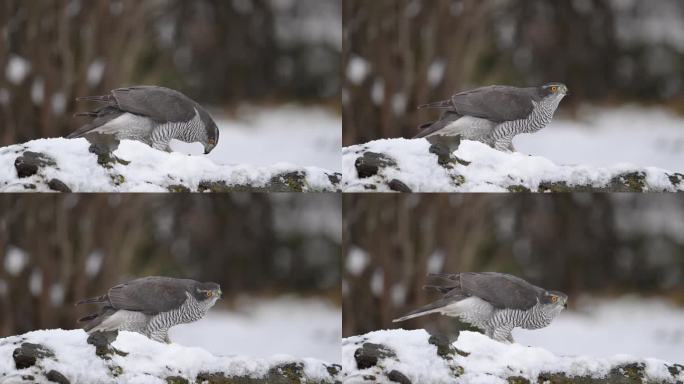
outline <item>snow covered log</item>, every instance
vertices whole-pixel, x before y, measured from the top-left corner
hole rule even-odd
[[[557,165],[545,158],[518,153],[506,153],[495,150],[482,143],[471,141],[462,141],[458,149],[449,155],[439,156],[431,151],[431,146],[427,140],[386,139],[343,148],[343,167],[342,190],[346,192],[565,192],[667,192],[684,191],[684,174],[651,167],[639,167],[628,164],[620,164],[610,167],[597,167],[582,165]]]
[[[343,339],[342,346],[342,380],[346,383],[399,383],[403,384],[432,383],[436,384],[457,383],[526,384],[535,383],[562,384],[657,383],[684,383],[684,366],[655,359],[642,359],[623,355],[607,358],[600,358],[584,356],[557,356],[543,349],[516,344],[506,344],[495,341],[479,333],[462,331],[455,343],[450,344],[446,341],[430,335],[423,330],[398,330],[379,331]]]
[[[37,331],[0,339],[0,383],[11,383],[110,383],[116,382],[137,383],[187,384],[192,383],[224,384],[235,383],[264,384],[333,383],[341,368],[337,365],[328,364],[314,359],[298,359],[284,355],[263,359],[234,356],[215,356],[200,348],[186,347],[176,344],[165,344],[153,341],[140,334],[127,332],[87,335],[83,330],[63,330],[58,329]]]
[[[204,157],[158,151],[142,143],[134,141],[90,143],[85,139],[74,139],[54,138],[37,140],[0,148],[0,192],[21,192],[26,191],[47,192],[51,191],[66,192],[231,192],[235,191],[256,192],[334,192],[339,190],[341,174],[314,167],[300,167],[287,164],[278,164],[271,166],[219,165]]]

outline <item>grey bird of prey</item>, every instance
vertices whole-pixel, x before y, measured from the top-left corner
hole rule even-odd
[[[203,144],[206,155],[218,144],[219,131],[213,119],[200,105],[180,92],[167,88],[156,86],[133,86],[112,90],[108,95],[79,97],[77,101],[90,101],[102,103],[101,107],[89,112],[77,113],[76,116],[85,116],[95,118],[91,121],[66,137],[69,138],[85,137],[91,133],[97,133],[115,136],[119,140],[135,140],[143,142],[157,149],[170,152],[169,142],[174,139],[190,143],[197,142]]]
[[[149,276],[133,280],[110,288],[107,293],[101,296],[79,301],[77,305],[92,303],[103,305],[99,312],[81,318],[78,322],[86,322],[84,329],[89,333],[100,331],[130,331],[140,333],[156,341],[170,343],[168,336],[168,330],[175,325],[197,321],[205,316],[208,311],[222,295],[219,285],[211,282],[202,283],[195,280],[153,276]]]
[[[533,133],[545,127],[551,120],[556,109],[568,90],[563,83],[550,83],[542,86],[523,88],[497,85],[483,87],[455,94],[450,99],[423,105],[418,108],[433,108],[445,110],[438,121],[421,125],[421,131],[413,138],[427,138],[432,144],[437,145],[441,142],[449,142],[448,138],[459,136],[462,139],[482,142],[500,151],[511,152],[515,150],[512,143],[513,138],[520,133]]]
[[[435,313],[458,318],[483,330],[487,336],[498,341],[513,343],[512,330],[516,327],[527,329],[537,329],[545,327],[567,306],[567,294],[555,291],[549,291],[531,284],[520,278],[508,274],[493,272],[466,272],[453,274],[433,274],[429,275],[436,283],[423,287],[436,290],[445,295],[441,299],[415,310],[393,321],[398,322],[429,314]]]

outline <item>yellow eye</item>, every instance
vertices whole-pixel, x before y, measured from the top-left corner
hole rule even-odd
[[[212,295],[211,291],[207,291],[205,294],[207,298],[212,296]]]
[[[558,299],[556,296],[552,296],[551,298],[551,302],[554,303],[556,303]]]
[[[557,93],[558,87],[554,85],[554,86],[551,87],[551,91],[555,93],[556,91]]]

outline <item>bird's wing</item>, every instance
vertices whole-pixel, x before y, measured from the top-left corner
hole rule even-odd
[[[448,111],[444,111],[438,120],[430,124],[425,124],[419,128],[422,130],[416,135],[412,138],[419,138],[426,137],[431,134],[440,130],[462,117],[462,116],[455,112],[447,110]]]
[[[498,308],[506,308],[527,310],[537,303],[538,297],[543,290],[529,283],[524,280],[511,275],[493,272],[486,272],[480,273],[468,272],[466,273],[460,273],[460,285],[462,290],[469,295],[478,297],[488,302]]]
[[[531,88],[520,88],[504,86],[488,86],[460,93],[454,95],[451,100],[454,110],[460,114],[482,118],[497,122],[501,122],[522,119],[528,117],[534,108]]]
[[[96,115],[95,119],[89,123],[86,124],[81,127],[67,136],[65,138],[76,138],[81,137],[97,128],[101,127],[110,121],[120,116],[123,112],[116,108],[112,106],[106,106],[96,111],[91,113]]]
[[[121,110],[139,115],[146,116],[158,122],[170,122],[189,121],[195,116],[197,107],[196,103],[181,93],[167,88],[155,86],[133,86],[133,87],[114,89],[112,94],[116,101],[117,105]]]
[[[109,300],[113,308],[141,312],[152,315],[178,308],[184,303],[187,298],[186,290],[190,289],[191,284],[189,280],[175,279],[160,277],[145,277],[118,285],[110,289],[108,293]]]

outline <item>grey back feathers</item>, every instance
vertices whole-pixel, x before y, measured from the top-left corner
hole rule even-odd
[[[565,305],[567,298],[565,294],[553,291],[547,291],[515,276],[494,272],[468,272],[452,274],[429,274],[432,282],[424,288],[435,290],[443,294],[442,298],[408,313],[393,321],[398,322],[433,313],[440,313],[444,315],[457,317],[485,330],[486,334],[499,340],[512,342],[511,332],[514,327],[533,329],[547,326]]]
[[[550,83],[539,87],[520,88],[516,87],[496,85],[483,87],[455,94],[450,99],[423,105],[418,108],[433,108],[445,110],[441,117],[434,123],[423,124],[420,131],[414,138],[428,137],[434,135],[453,136],[460,135],[463,139],[480,141],[498,149],[503,148],[512,149],[511,141],[514,136],[520,133],[533,132],[545,127],[551,119],[560,101],[567,92],[567,87],[560,83]]]
[[[168,328],[178,324],[194,321],[202,317],[221,295],[220,287],[215,283],[203,283],[193,280],[154,276],[150,276],[134,280],[114,286],[104,295],[80,301],[77,305],[89,303],[98,304],[103,306],[100,312],[83,317],[78,321],[87,323],[84,327],[86,331],[105,330],[127,330],[142,333],[148,336],[157,335],[161,341],[166,340]]]
[[[108,95],[81,97],[76,100],[104,103],[105,105],[91,112],[78,113],[77,116],[83,116],[94,117],[93,121],[83,126],[66,137],[73,138],[82,137],[92,131],[117,135],[121,139],[129,139],[140,140],[156,147],[168,150],[167,145],[171,139],[177,139],[185,141],[200,141],[208,152],[217,144],[219,136],[219,131],[214,121],[205,109],[187,96],[179,92],[168,88],[156,86],[134,86],[112,90]],[[122,122],[118,125],[113,125],[113,120],[127,114],[134,115],[131,119]],[[155,131],[164,133],[151,137]],[[142,122],[136,117],[141,117],[148,120]],[[160,144],[159,140],[165,141]]]

